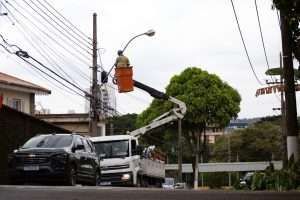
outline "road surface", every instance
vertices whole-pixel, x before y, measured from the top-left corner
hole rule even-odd
[[[169,190],[157,189],[135,188],[92,187],[74,186],[76,187],[54,186],[0,186],[0,200],[103,200],[175,200],[246,200],[250,199],[261,200],[280,200],[284,199],[293,200],[300,200],[300,192],[260,192],[238,191],[219,191],[211,190],[205,191],[183,190]]]

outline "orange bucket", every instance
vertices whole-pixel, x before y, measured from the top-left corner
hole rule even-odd
[[[115,74],[116,80],[118,87],[119,93],[128,92],[133,91],[133,81],[132,76],[133,74],[132,67],[117,67],[119,68],[115,68]]]

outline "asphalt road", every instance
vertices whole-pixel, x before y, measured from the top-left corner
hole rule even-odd
[[[300,200],[300,192],[266,192],[224,191],[212,191],[176,190],[150,189],[140,188],[124,188],[102,187],[87,187],[77,186],[73,187],[51,186],[0,186],[0,200],[102,200],[145,200],[197,200],[246,200],[250,199],[261,200],[280,200],[284,199],[293,200]]]

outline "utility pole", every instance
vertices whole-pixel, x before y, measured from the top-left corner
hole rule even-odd
[[[199,166],[199,159],[200,143],[200,137],[199,135],[201,134],[197,133],[196,138],[196,145],[195,160],[195,165],[194,180],[194,189],[198,189],[198,182]]]
[[[182,182],[182,120],[180,119],[178,119],[178,182]]]
[[[281,120],[282,138],[282,156],[283,166],[286,166],[287,164],[287,144],[286,123],[286,112],[284,96],[284,90],[282,90],[280,96],[281,94],[281,116],[282,114]],[[283,69],[282,62],[282,56],[280,52],[280,67],[281,71]],[[284,84],[283,80],[283,76],[281,73],[280,78],[280,84]]]
[[[228,145],[227,143],[228,147],[228,161],[230,164],[231,160],[231,144],[230,137],[230,133],[228,133],[227,135],[227,139]],[[228,186],[231,186],[231,172],[228,172]]]
[[[298,159],[298,133],[297,114],[296,101],[295,92],[294,77],[294,73],[292,53],[291,46],[292,48],[292,36],[287,16],[283,11],[280,11],[281,31],[282,44],[283,62],[283,67],[284,87],[285,91],[286,121],[286,125],[287,141],[287,158],[290,159],[293,155],[296,162]]]
[[[90,136],[97,136],[99,135],[97,126],[99,118],[99,114],[97,109],[97,105],[99,96],[98,97],[99,92],[97,76],[97,70],[98,72],[97,65],[97,15],[95,12],[93,15],[93,42],[92,61],[92,71],[93,69],[92,78],[91,96],[90,99],[90,113],[89,132]]]

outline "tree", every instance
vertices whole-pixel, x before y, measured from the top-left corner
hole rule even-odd
[[[114,135],[115,134],[126,134],[127,131],[131,131],[135,129],[136,129],[136,124],[137,114],[133,113],[134,114],[127,114],[120,116],[115,116],[108,119],[108,123],[109,123],[106,127],[106,133],[109,134],[111,133],[111,128]],[[112,124],[112,126],[109,125]]]
[[[221,136],[212,147],[212,157],[214,161],[219,162],[227,162],[229,157],[228,152],[229,147],[231,154],[231,161],[236,161],[237,159],[242,162],[249,161],[261,161],[280,160],[282,151],[281,150],[281,133],[280,126],[277,122],[263,121],[264,122],[259,122],[245,129],[237,130],[224,136]],[[230,147],[228,144],[230,139]]]
[[[196,139],[199,135],[204,133],[207,126],[221,127],[225,127],[232,118],[237,116],[237,114],[240,110],[239,106],[241,99],[237,91],[221,80],[217,75],[208,73],[208,72],[196,67],[186,68],[180,75],[174,75],[166,89],[166,93],[169,95],[179,99],[186,103],[187,107],[187,112],[183,120],[183,124],[184,148],[185,148],[184,153],[189,152],[189,155],[195,154],[195,145]],[[149,107],[138,116],[137,123],[139,127],[148,123],[153,119],[163,113],[171,109],[173,105],[170,102],[154,99]],[[161,134],[160,135],[156,134],[156,136],[163,139],[166,138],[172,138],[172,136]],[[206,143],[204,142],[202,146],[202,152],[204,152]],[[171,133],[175,136],[174,132]]]

